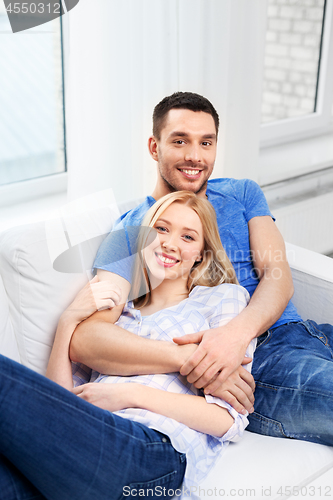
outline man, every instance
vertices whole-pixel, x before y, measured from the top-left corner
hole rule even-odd
[[[148,142],[149,152],[157,163],[158,177],[154,192],[142,204],[121,219],[125,227],[140,224],[144,214],[157,199],[173,191],[185,189],[207,197],[215,208],[222,242],[236,271],[240,284],[247,288],[251,296],[249,306],[225,326],[176,339],[177,345],[142,339],[127,332],[113,324],[119,316],[130,289],[130,274],[122,264],[113,262],[114,252],[108,236],[98,252],[95,264],[100,279],[110,279],[118,287],[120,298],[111,310],[97,312],[80,325],[73,336],[70,355],[73,360],[81,362],[103,373],[123,375],[179,371],[198,387],[204,387],[206,392],[223,398],[238,411],[251,412],[249,430],[274,436],[296,438],[333,445],[333,433],[330,418],[332,414],[333,362],[329,342],[333,343],[333,328],[329,325],[318,326],[313,322],[303,322],[290,300],[293,293],[291,273],[286,259],[284,242],[273,220],[263,194],[258,185],[249,180],[220,179],[208,180],[214,168],[219,121],[215,109],[207,99],[194,93],[180,92],[163,99],[155,108],[153,118],[153,133]],[[258,346],[254,356],[252,373],[256,382],[256,406],[253,412],[253,380],[242,365],[247,346],[253,337],[258,337]]]

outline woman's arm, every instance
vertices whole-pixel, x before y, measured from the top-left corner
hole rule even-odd
[[[111,375],[121,375],[125,376],[142,374],[167,373],[179,371],[181,367],[197,348],[194,344],[183,346],[178,346],[173,343],[141,337],[114,324],[118,319],[123,309],[118,306],[107,310],[97,312],[87,319],[79,324],[70,341],[70,359],[75,362],[81,363],[101,373]],[[107,271],[98,269],[97,274],[101,282],[108,282],[111,286],[116,285],[121,291],[121,302],[126,301],[129,293],[130,283],[122,277]]]
[[[91,316],[95,311],[115,306],[118,302],[119,298],[119,293],[118,288],[107,282],[99,282],[99,278],[96,275],[78,294],[70,305],[61,316],[58,325],[46,373],[46,376],[55,382],[69,390],[73,388],[71,361],[69,355],[69,346],[73,333],[80,322]]]
[[[173,419],[195,430],[218,437],[222,437],[234,423],[234,419],[226,409],[214,404],[207,403],[204,397],[193,395],[172,393],[141,385],[133,390],[133,395],[135,407],[146,409]]]
[[[234,423],[234,419],[225,408],[222,408],[215,404],[211,404],[206,402],[205,398],[194,395],[172,393],[135,383],[114,384],[102,383],[92,383],[72,389],[75,394],[98,407],[111,411],[116,411],[127,408],[139,408],[148,410],[165,416],[173,419],[195,430],[218,437],[222,437]]]
[[[46,377],[50,379],[69,390],[73,388],[71,362],[69,358],[69,345],[71,337],[77,325],[72,320],[69,315],[63,314],[59,321],[46,373]]]

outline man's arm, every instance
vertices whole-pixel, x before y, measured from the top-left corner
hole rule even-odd
[[[70,357],[72,361],[80,362],[102,373],[113,375],[132,375],[162,373],[168,373],[178,371],[196,350],[198,346],[194,343],[178,346],[173,343],[142,338],[115,325],[123,309],[123,305],[121,304],[112,309],[97,312],[78,325],[72,337],[70,347]],[[239,412],[252,412],[254,384],[253,377],[241,366],[227,381],[223,392],[224,398],[229,403]],[[115,274],[100,270],[97,273],[100,280],[110,280],[121,289],[121,303],[125,302],[129,292],[130,285],[126,280]]]
[[[97,274],[101,281],[108,280],[119,287],[121,291],[120,304],[112,308],[97,312],[78,325],[72,337],[70,347],[70,357],[72,361],[80,362],[102,373],[113,375],[133,375],[159,373],[167,373],[178,371],[189,357],[195,350],[197,346],[192,344],[184,346],[179,346],[171,342],[157,341],[140,337],[114,324],[120,316],[129,293],[130,285],[128,281],[121,277],[108,271],[98,270]]]
[[[181,374],[186,376],[189,382],[194,383],[196,387],[205,387],[205,392],[210,393],[225,399],[223,385],[226,380],[242,363],[246,349],[252,339],[262,334],[276,322],[283,312],[293,294],[293,286],[290,268],[287,261],[284,242],[280,233],[270,216],[253,217],[248,223],[250,243],[253,261],[260,281],[248,305],[237,317],[233,319],[225,326],[193,335],[189,335],[176,340],[180,344],[187,342],[200,342],[199,347],[181,369]],[[214,383],[208,383],[215,377]],[[232,401],[227,401],[233,405]]]

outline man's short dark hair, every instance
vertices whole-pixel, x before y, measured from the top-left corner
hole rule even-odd
[[[154,109],[153,116],[153,135],[160,141],[160,135],[165,123],[168,112],[172,109],[188,109],[195,112],[202,111],[211,115],[214,119],[216,130],[216,135],[218,134],[219,124],[219,116],[212,104],[208,99],[198,94],[190,92],[177,92],[164,98],[158,103]]]

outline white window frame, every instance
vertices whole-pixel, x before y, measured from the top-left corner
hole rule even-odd
[[[9,207],[36,200],[37,198],[55,197],[63,195],[67,192],[68,181],[67,160],[67,145],[66,122],[66,94],[65,81],[66,69],[65,71],[66,59],[65,61],[68,39],[68,25],[64,21],[64,15],[59,20],[61,24],[61,33],[62,55],[63,59],[62,64],[62,71],[64,102],[64,116],[63,120],[64,132],[64,151],[65,171],[28,179],[21,180],[7,184],[0,185],[0,210],[4,207]]]
[[[68,176],[67,172],[61,172],[40,177],[34,179],[26,180],[0,186],[0,208],[12,206],[40,198],[63,194],[67,191]]]
[[[310,137],[321,135],[326,133],[333,132],[332,108],[333,102],[333,0],[326,0],[326,6],[320,65],[317,95],[317,102],[316,111],[310,114],[301,117],[285,119],[261,125],[260,142],[261,148],[269,147]]]

